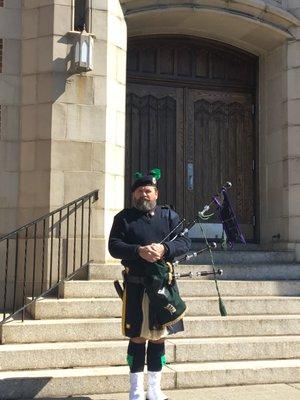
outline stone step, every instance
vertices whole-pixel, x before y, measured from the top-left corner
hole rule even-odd
[[[227,265],[220,265],[216,268],[221,268],[223,272],[222,276],[218,276],[218,279],[223,280],[269,280],[273,281],[278,280],[300,280],[300,264],[285,264],[282,263],[278,264],[247,264],[239,265],[235,264]],[[188,269],[189,266],[185,266],[184,269]]]
[[[24,322],[15,320],[0,326],[1,341],[3,344],[24,343],[62,342],[87,341],[119,340],[123,339],[121,332],[121,318],[102,318],[100,319],[34,320],[25,320]],[[232,316],[222,317],[218,316],[210,317],[184,317],[185,331],[177,334],[176,337],[188,338],[221,337],[254,336],[265,336],[300,335],[300,315],[259,315],[255,316]]]
[[[192,338],[168,339],[168,344],[174,345],[174,363],[195,362],[251,360],[270,359],[277,359],[300,358],[300,336],[284,336],[272,337],[244,337]]]
[[[260,263],[270,264],[275,263],[287,263],[295,261],[295,252],[292,250],[270,251],[259,250],[249,250],[241,251],[233,249],[228,249],[227,251],[219,250],[213,251],[214,260],[216,264],[242,264],[247,263],[251,264]],[[210,254],[206,251],[191,259],[190,262],[192,264],[207,264],[211,262]],[[203,244],[199,243],[198,249],[202,249],[204,247]],[[197,248],[194,244],[193,251],[197,251]]]
[[[170,399],[175,400],[189,399],[190,400],[270,400],[280,400],[284,399],[289,400],[299,400],[299,396],[300,384],[295,383],[289,384],[282,383],[278,384],[243,385],[197,388],[189,389],[182,389],[164,390],[164,394]],[[124,393],[96,394],[90,394],[83,398],[81,396],[73,398],[73,400],[128,400],[128,392]],[[55,398],[57,400],[64,400],[66,397]],[[52,398],[44,398],[44,400],[55,400]]]
[[[29,311],[35,319],[53,319],[76,318],[102,318],[117,317],[121,316],[122,308],[122,301],[118,298],[85,299],[81,298],[63,299],[41,298],[35,302],[29,307]],[[229,315],[248,315],[271,314],[300,314],[300,297],[274,296],[260,296],[258,297],[237,296],[233,297],[222,297]],[[200,316],[219,315],[218,297],[184,297],[187,307],[186,316]]]
[[[219,281],[219,289],[223,296],[300,296],[300,281]],[[96,280],[82,281],[65,281],[61,287],[61,297],[66,298],[93,298],[118,297],[113,284],[113,280]],[[191,279],[185,279],[181,278],[177,282],[182,296],[188,296],[192,297],[201,296],[207,297],[216,295],[216,290],[214,281],[209,280]]]
[[[11,370],[73,368],[95,366],[111,366],[126,365],[126,355],[128,340],[122,341],[88,342],[25,344],[0,345],[0,371]],[[241,360],[276,359],[300,358],[300,335],[298,336],[282,336],[213,338],[193,338],[185,339],[171,338],[166,340],[166,352],[168,363],[199,362]]]
[[[115,393],[128,391],[128,366],[119,366],[117,367],[108,367],[34,370],[18,371],[8,371],[0,372],[0,392],[3,399],[37,398],[64,396],[86,395],[90,393]],[[164,368],[162,383],[163,389],[179,389],[201,387],[210,387],[232,385],[280,383],[295,383],[300,381],[300,360],[295,358],[290,360],[230,361],[222,362],[170,364]]]
[[[274,243],[251,243],[247,242],[246,245],[242,243],[235,243],[231,249],[228,245],[227,250],[223,249],[221,245],[221,241],[216,241],[217,245],[217,249],[214,251],[221,251],[223,252],[228,251],[233,252],[240,251],[244,252],[255,251],[277,252],[284,251],[293,251],[293,249],[291,248],[284,247],[284,244]],[[191,251],[196,251],[200,248],[204,247],[204,240],[191,239]],[[210,243],[213,239],[209,239]]]
[[[223,271],[223,275],[217,278],[221,280],[264,280],[268,281],[279,280],[300,280],[300,263],[289,263],[285,262],[273,264],[267,263],[254,263],[246,262],[243,264],[216,264],[216,269],[221,268]],[[88,271],[88,280],[107,280],[122,279],[122,273],[123,267],[119,264],[90,264]],[[199,264],[195,265],[179,264],[176,268],[176,272],[181,273],[187,273],[191,271],[194,274],[199,271],[212,271],[212,268],[210,264]],[[201,280],[206,279],[202,277]]]
[[[294,383],[300,381],[300,359],[292,360],[269,360],[247,361],[236,361],[205,363],[192,363],[176,364],[170,368],[175,372],[177,381],[176,386],[179,388],[204,387],[249,384],[276,383]]]

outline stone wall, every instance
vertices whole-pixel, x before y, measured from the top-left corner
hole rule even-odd
[[[125,100],[127,31],[119,0],[93,2],[94,6],[90,11],[88,25],[94,36],[94,66],[93,71],[79,74],[74,70],[74,47],[76,36],[72,30],[72,0],[5,0],[5,7],[0,7],[0,39],[3,38],[3,68],[0,79],[1,132],[0,141],[0,183],[3,190],[0,196],[0,234],[4,234],[69,202],[95,189],[99,189],[99,200],[93,205],[91,233],[91,259],[106,262],[110,257],[107,250],[107,241],[113,217],[123,206],[125,126]],[[73,251],[78,261],[81,256],[79,238],[74,247],[74,212],[70,222],[69,259],[66,263],[66,223],[62,228],[62,240],[58,240],[59,227],[56,216],[52,256],[50,239],[44,243],[41,239],[42,227],[37,228],[36,287],[41,285],[42,247],[45,250],[44,274],[49,283],[50,258],[55,269],[60,258],[60,271],[71,267]],[[18,285],[22,282],[25,248],[25,242],[22,238],[19,243],[18,260]],[[13,277],[15,264],[15,240],[10,240],[9,273],[9,288],[13,287]],[[32,277],[34,242],[29,240],[27,259],[27,276]],[[0,245],[1,261],[5,260],[6,242]],[[84,263],[86,258],[87,228],[84,234]],[[30,229],[28,235],[31,239],[35,236],[34,229]],[[88,210],[86,208],[84,226],[87,227]],[[77,238],[81,229],[78,215]],[[51,224],[51,220],[46,222],[46,232]],[[0,277],[0,290],[3,283],[3,273]],[[54,269],[51,278],[56,279]]]
[[[273,243],[274,247],[291,248],[298,249],[300,240],[300,160],[300,121],[299,117],[300,103],[300,43],[297,37],[298,28],[293,32],[296,37],[264,55],[260,56],[260,96],[259,129],[260,207],[261,239],[262,243]],[[297,250],[298,257],[300,260],[300,251]]]
[[[55,93],[54,75],[52,74],[53,62],[53,29],[54,7],[51,1],[41,2],[24,1],[22,13],[22,88],[21,115],[21,128],[20,175],[19,213],[18,223],[22,225],[48,212],[50,208],[50,182],[51,160],[51,136],[52,100]]]
[[[296,17],[300,18],[300,2],[297,0],[286,0],[288,5],[288,8]]]
[[[294,39],[287,42],[286,67],[287,93],[286,103],[285,107],[287,112],[286,127],[286,139],[285,143],[286,155],[285,163],[286,167],[286,185],[289,228],[289,242],[295,243],[298,259],[300,259],[300,169],[300,26],[291,29]],[[300,2],[295,0],[289,0],[289,6],[294,14],[300,17]]]
[[[259,130],[259,160],[260,208],[261,240],[263,243],[280,242],[288,242],[288,221],[287,216],[288,212],[286,200],[287,195],[286,188],[286,166],[284,161],[286,153],[285,146],[285,141],[286,131],[285,126],[287,118],[286,111],[286,44],[284,44],[260,57],[260,67]],[[279,234],[280,238],[275,238]]]
[[[95,2],[90,14],[89,26],[94,36],[94,68],[91,72],[78,74],[74,69],[74,45],[77,35],[71,32],[72,10],[70,1],[51,0],[40,2],[26,2],[23,14],[24,39],[23,44],[23,83],[24,93],[22,109],[21,185],[19,222],[23,223],[71,201],[95,189],[100,189],[99,199],[93,208],[92,242],[91,251],[93,260],[105,261],[107,257],[107,239],[113,216],[123,205],[124,146],[125,122],[126,39],[126,27],[118,0],[111,0],[107,2]]]
[[[5,7],[1,6],[0,11],[0,37],[2,45],[1,53],[0,92],[1,121],[0,132],[0,184],[1,188],[0,201],[0,235],[8,232],[17,226],[19,183],[19,128],[20,112],[19,107],[21,92],[20,70],[21,60],[21,14],[20,1],[12,0],[5,2]]]

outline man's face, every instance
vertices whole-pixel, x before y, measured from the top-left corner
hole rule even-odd
[[[141,211],[150,211],[154,209],[156,205],[156,201],[158,197],[158,192],[156,187],[150,186],[140,186],[132,193],[133,203],[134,207],[140,210]]]

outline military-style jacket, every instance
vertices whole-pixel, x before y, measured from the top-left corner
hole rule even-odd
[[[138,255],[138,247],[148,245],[152,243],[160,243],[176,226],[180,221],[178,214],[168,206],[155,206],[154,215],[140,211],[135,208],[125,209],[115,216],[109,239],[109,249],[110,253],[114,258],[121,259],[122,264],[129,269],[131,275],[144,276],[146,267],[150,264]],[[190,239],[185,236],[179,236],[172,240],[178,232],[183,230],[181,225],[176,232],[163,243],[167,250],[164,257],[165,261],[171,261],[176,257],[184,254],[188,252],[190,247]]]

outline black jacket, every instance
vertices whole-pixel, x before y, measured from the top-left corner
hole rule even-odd
[[[115,216],[109,239],[109,249],[110,253],[114,258],[121,259],[124,266],[129,268],[132,275],[144,276],[144,266],[150,264],[139,256],[137,251],[139,246],[144,246],[153,243],[160,243],[176,226],[180,221],[178,214],[167,206],[157,206],[152,217],[149,213],[141,212],[135,208],[125,209]],[[185,236],[179,236],[175,239],[171,240],[177,233],[182,231],[182,225],[163,243],[167,249],[165,256],[165,261],[171,261],[176,257],[184,254],[188,252],[190,247],[190,239]]]

